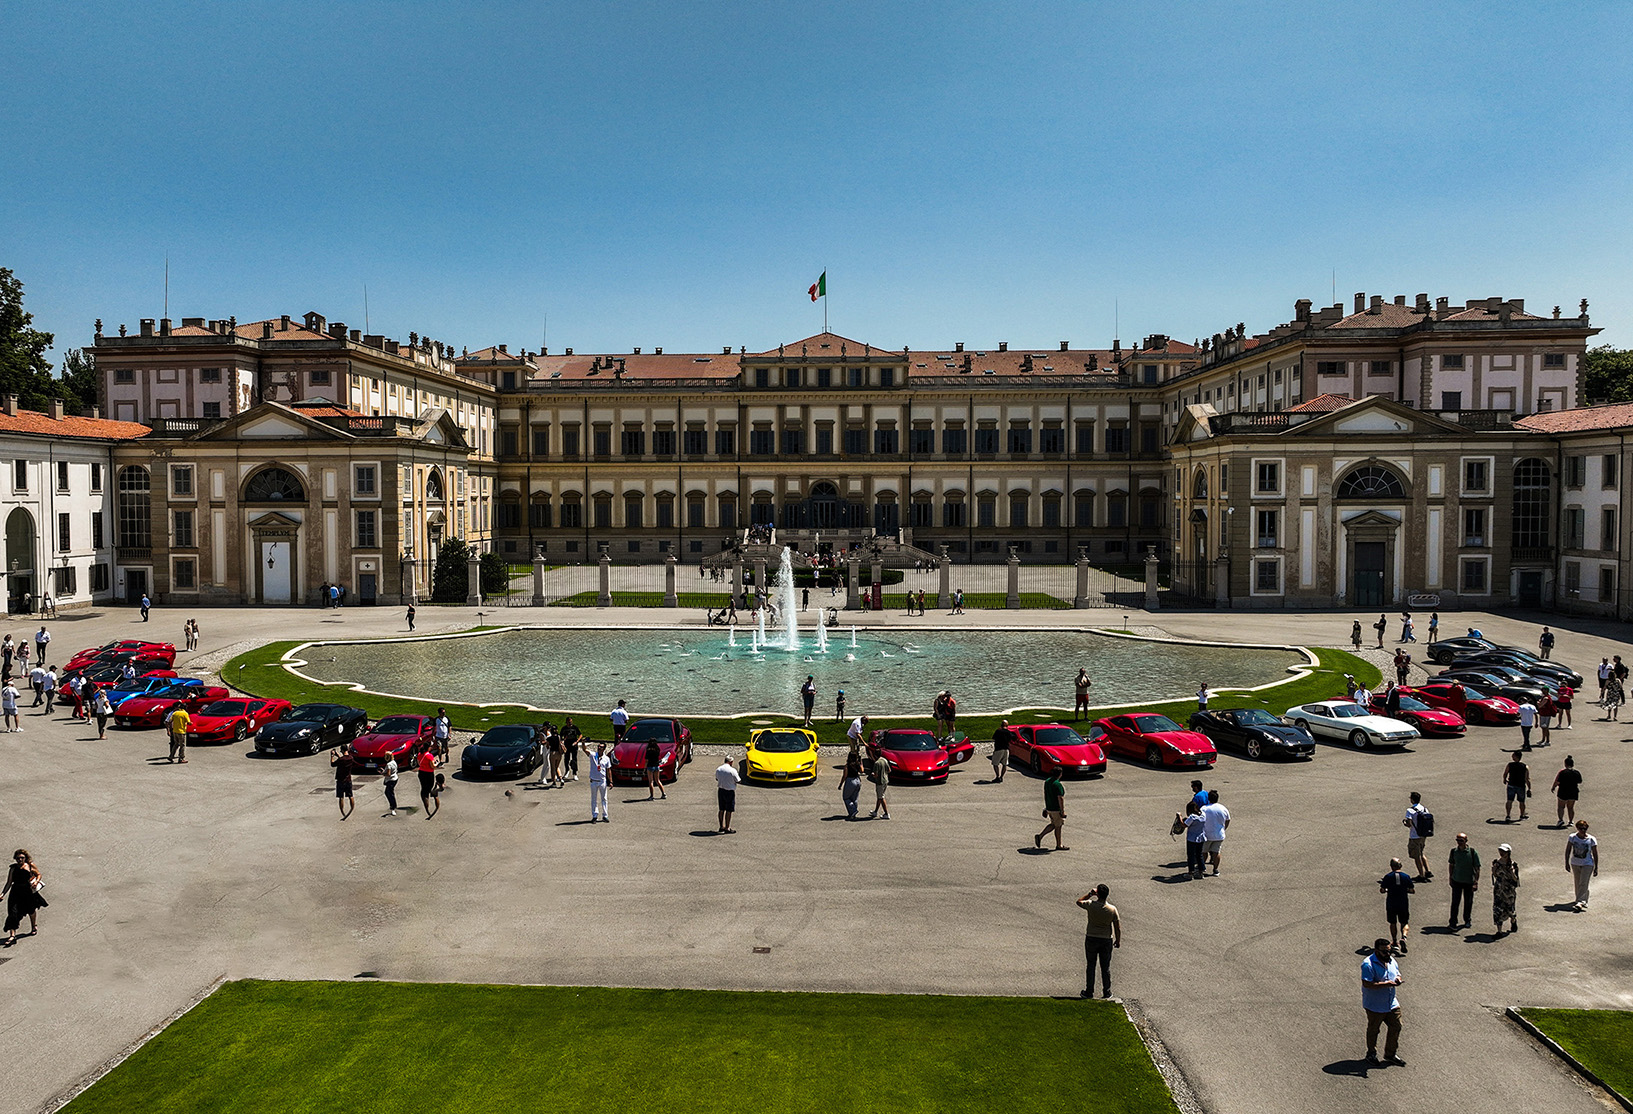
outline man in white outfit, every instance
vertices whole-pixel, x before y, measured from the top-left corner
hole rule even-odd
[[[606,752],[606,741],[597,742],[594,754],[589,754],[587,743],[580,743],[589,760],[589,770],[592,822],[601,821],[610,822],[610,815],[608,807],[608,773],[613,759]]]

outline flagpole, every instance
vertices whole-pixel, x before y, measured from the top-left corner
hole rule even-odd
[[[827,293],[825,289],[825,277],[826,269],[825,265],[822,273],[824,280],[823,300],[824,316],[824,333],[829,332],[828,323],[828,302]]]

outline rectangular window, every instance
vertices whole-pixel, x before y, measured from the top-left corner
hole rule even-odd
[[[722,499],[719,505],[719,527],[727,532],[735,530],[736,517],[735,512],[735,501],[727,499]]]
[[[818,388],[827,388],[832,386],[832,369],[825,367],[819,367],[816,372],[817,381],[816,384]]]
[[[1488,488],[1488,462],[1481,460],[1470,460],[1464,462],[1464,490],[1469,493],[1486,492]]]
[[[1094,450],[1094,427],[1092,423],[1086,422],[1078,422],[1076,428],[1076,453],[1085,456],[1092,454]]]
[[[625,428],[622,432],[621,446],[623,455],[627,457],[640,457],[645,455],[645,434],[642,428]]]
[[[318,369],[310,372],[310,382],[314,385],[329,385],[331,380],[330,370]]]
[[[193,548],[195,544],[194,535],[194,519],[193,512],[189,510],[177,510],[172,513],[173,524],[172,537],[172,545],[177,548]]]
[[[963,528],[966,524],[966,504],[961,500],[951,500],[943,503],[943,525],[947,528]]]
[[[934,455],[934,430],[930,428],[916,428],[911,431],[910,438],[910,451],[915,455]]]
[[[1040,431],[1039,446],[1041,452],[1046,455],[1058,455],[1064,452],[1065,442],[1065,430],[1056,424],[1055,426],[1046,426]]]
[[[360,496],[373,496],[377,494],[377,468],[373,465],[355,465],[354,470],[354,494]]]
[[[1601,509],[1601,527],[1600,550],[1608,552],[1614,552],[1618,550],[1617,523],[1617,508],[1607,507]]]
[[[71,515],[63,512],[57,515],[58,537],[58,543],[57,547],[59,552],[68,552],[72,547]]]
[[[77,582],[76,569],[70,566],[65,566],[52,569],[55,588],[55,596],[59,599],[73,596],[77,590]]]
[[[1275,493],[1280,491],[1281,487],[1279,462],[1260,462],[1257,466],[1257,485],[1256,490],[1261,493]]]
[[[1318,361],[1316,365],[1317,375],[1340,376],[1346,374],[1346,364],[1341,361]],[[1246,387],[1244,382],[1244,392]]]
[[[893,428],[880,428],[875,430],[875,452],[882,455],[893,455],[899,451],[899,438],[898,431]]]
[[[687,509],[687,527],[695,529],[699,529],[705,527],[705,505],[701,499],[688,500]]]
[[[1461,354],[1449,354],[1441,356],[1441,367],[1447,369],[1460,369],[1464,368],[1465,364],[1464,356]]]
[[[672,528],[674,524],[674,504],[672,499],[661,499],[656,504],[656,528]]]
[[[750,431],[750,442],[749,449],[750,455],[759,456],[771,456],[774,450],[774,434],[772,430],[764,428],[757,428]]]
[[[1581,563],[1577,561],[1566,561],[1564,567],[1564,587],[1568,594],[1575,595],[1579,594],[1581,585]]]
[[[1086,528],[1094,526],[1094,497],[1092,492],[1083,491],[1078,493],[1075,497],[1075,526],[1082,528]]]
[[[866,430],[860,427],[845,429],[843,437],[843,452],[849,455],[864,455],[866,451]]]
[[[1154,528],[1160,525],[1161,503],[1156,497],[1142,496],[1140,500],[1140,523],[1142,528]]]
[[[97,549],[104,548],[104,529],[102,512],[92,512],[91,516],[92,538],[92,548]]]
[[[609,499],[603,499],[597,498],[594,503],[593,511],[594,519],[594,526],[599,529],[607,529],[611,527],[611,503]]]
[[[108,590],[110,582],[110,573],[109,566],[105,563],[93,564],[91,569],[92,577],[92,593],[104,592]]]
[[[1058,528],[1061,524],[1061,503],[1059,498],[1047,497],[1042,500],[1042,525],[1046,528]]]
[[[529,503],[528,512],[528,526],[533,529],[548,529],[551,525],[551,504],[545,499],[534,499]]]
[[[65,461],[57,461],[57,491],[60,493],[65,493],[69,491],[69,464]]]
[[[1140,430],[1140,450],[1142,454],[1155,454],[1160,450],[1158,428],[1155,424],[1142,423]]]
[[[1257,514],[1257,547],[1262,548],[1275,548],[1278,544],[1278,537],[1279,513],[1274,510],[1259,510]]]
[[[575,425],[564,426],[562,437],[562,452],[564,457],[571,459],[577,458],[580,454],[580,428]]]
[[[885,367],[880,369],[880,386],[883,388],[892,388],[894,385],[895,369],[891,367]]]
[[[560,513],[560,526],[565,529],[577,529],[583,527],[582,504],[578,500],[562,502]]]
[[[851,367],[849,370],[848,381],[851,388],[860,388],[865,386],[865,369],[861,367]]]
[[[644,527],[644,499],[638,497],[626,498],[625,523],[625,528],[636,529]]]
[[[532,454],[536,457],[548,457],[550,449],[550,431],[548,426],[534,426],[531,430],[531,436]]]
[[[1106,450],[1107,454],[1126,455],[1129,451],[1128,429],[1124,424],[1110,424],[1106,430]]]
[[[1583,540],[1585,524],[1585,511],[1579,507],[1567,507],[1564,513],[1564,545],[1568,548],[1582,548]]]
[[[1024,455],[1031,453],[1032,433],[1030,426],[1024,425],[1011,425],[1008,431],[1007,450],[1011,455]]]
[[[689,457],[699,457],[707,454],[707,432],[703,429],[687,429],[683,435],[684,454]]]
[[[499,452],[501,456],[513,457],[519,454],[519,431],[513,427],[502,427],[499,436]]]
[[[1487,562],[1483,559],[1466,559],[1461,562],[1461,591],[1475,593],[1484,593],[1487,588]]]
[[[123,368],[115,369],[115,383],[128,384],[134,382],[134,376],[133,369]]]
[[[1545,353],[1543,359],[1543,364],[1544,368],[1551,368],[1560,369],[1566,366],[1564,353]]]
[[[1464,534],[1463,545],[1471,547],[1482,547],[1486,545],[1486,510],[1482,508],[1466,508],[1463,515]]]
[[[509,370],[501,372],[501,390],[511,391],[515,390],[517,386],[517,375],[515,371]]]
[[[977,525],[984,528],[990,528],[995,526],[996,513],[995,500],[990,498],[983,498],[978,501]]]
[[[1147,364],[1142,366],[1142,377],[1144,385],[1156,385],[1158,382],[1158,365]]]
[[[1619,454],[1607,454],[1602,457],[1601,472],[1601,485],[1603,489],[1610,490],[1616,489],[1618,485],[1619,463]]]
[[[731,427],[722,427],[716,429],[716,455],[724,457],[735,455],[735,430]]]
[[[963,426],[944,428],[942,439],[944,454],[951,456],[963,456],[967,451],[967,431]]]
[[[176,558],[173,563],[173,586],[175,590],[182,591],[196,590],[196,561],[192,558]]]
[[[801,386],[802,382],[802,370],[798,367],[789,367],[785,369],[785,386],[792,388],[797,388]]]
[[[1107,526],[1119,528],[1127,526],[1127,496],[1120,493],[1115,493],[1108,496],[1107,503]]]
[[[816,437],[816,454],[827,456],[833,454],[834,448],[832,425],[825,423],[818,426]]]
[[[193,467],[189,465],[172,465],[171,471],[172,496],[183,497],[192,496],[194,492],[193,487]]]
[[[99,463],[90,463],[90,490],[93,492],[102,492],[102,465]]]
[[[1462,391],[1442,391],[1441,396],[1441,409],[1447,411],[1457,411],[1462,409]]]
[[[675,431],[671,429],[655,430],[653,434],[653,452],[655,456],[662,458],[671,458],[675,457],[676,437]]]
[[[756,368],[754,371],[754,385],[758,388],[767,388],[769,385],[769,368]]]
[[[28,462],[24,460],[14,460],[14,490],[25,493],[28,489]]]
[[[1374,360],[1369,362],[1369,374],[1373,376],[1386,376],[1392,373],[1392,365],[1391,361],[1385,360]]]
[[[999,447],[999,433],[996,428],[982,427],[975,430],[975,451],[977,455],[996,455]]]
[[[1566,469],[1566,485],[1572,487],[1582,487],[1585,482],[1585,456],[1570,456],[1565,459]]]
[[[355,511],[356,527],[354,538],[356,547],[370,549],[378,547],[377,512],[371,509]],[[512,510],[516,510],[517,504],[509,504]],[[507,505],[501,504],[502,509]]]
[[[217,420],[221,418],[221,402],[203,402],[201,405],[201,417],[207,420]]]
[[[782,451],[784,455],[792,456],[804,454],[805,445],[804,430],[800,428],[783,429],[782,436]]]
[[[1612,602],[1616,596],[1616,568],[1609,566],[1602,566],[1600,570],[1599,599],[1604,602]]]
[[[592,431],[592,441],[593,455],[598,458],[605,458],[610,456],[611,451],[610,428],[598,427]]]
[[[933,505],[927,500],[916,500],[910,504],[910,526],[917,528],[930,528],[933,524]]]
[[[1279,588],[1279,562],[1272,560],[1260,560],[1255,562],[1255,586],[1257,591],[1266,592],[1276,592]]]
[[[1024,495],[1013,495],[1010,500],[1010,528],[1023,528],[1027,526],[1029,498]]]

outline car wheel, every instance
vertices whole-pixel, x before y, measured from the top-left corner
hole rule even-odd
[[[235,726],[234,735],[235,742],[241,742],[246,738],[248,733],[244,724],[241,722]]]
[[[1295,726],[1306,734],[1313,736],[1308,721],[1303,719],[1299,719],[1295,721]]]
[[[1145,755],[1145,760],[1147,764],[1153,767],[1161,767],[1163,763],[1161,752],[1155,745],[1151,745],[1146,748]]]
[[[1041,776],[1044,773],[1042,755],[1038,752],[1033,750],[1031,757],[1031,768],[1033,772]]]
[[[1262,757],[1262,743],[1257,739],[1247,739],[1245,746],[1245,750],[1248,757],[1252,759],[1257,760]]]
[[[1366,749],[1370,743],[1366,732],[1360,729],[1353,729],[1349,735],[1349,741],[1353,747],[1359,750]]]

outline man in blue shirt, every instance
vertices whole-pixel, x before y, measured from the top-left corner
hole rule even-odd
[[[1390,863],[1391,871],[1380,879],[1380,892],[1386,896],[1386,916],[1390,927],[1392,951],[1396,954],[1406,954],[1409,925],[1409,895],[1415,892],[1414,880],[1403,871],[1401,859],[1392,859]]]
[[[1391,956],[1389,940],[1380,938],[1375,940],[1373,953],[1363,961],[1361,971],[1363,1008],[1367,1015],[1367,1048],[1366,1059],[1369,1064],[1385,1063],[1404,1066],[1405,1061],[1396,1054],[1401,1027],[1401,1013],[1395,990],[1403,981],[1397,964]],[[1376,1047],[1380,1027],[1387,1029],[1384,1059],[1379,1061]]]

